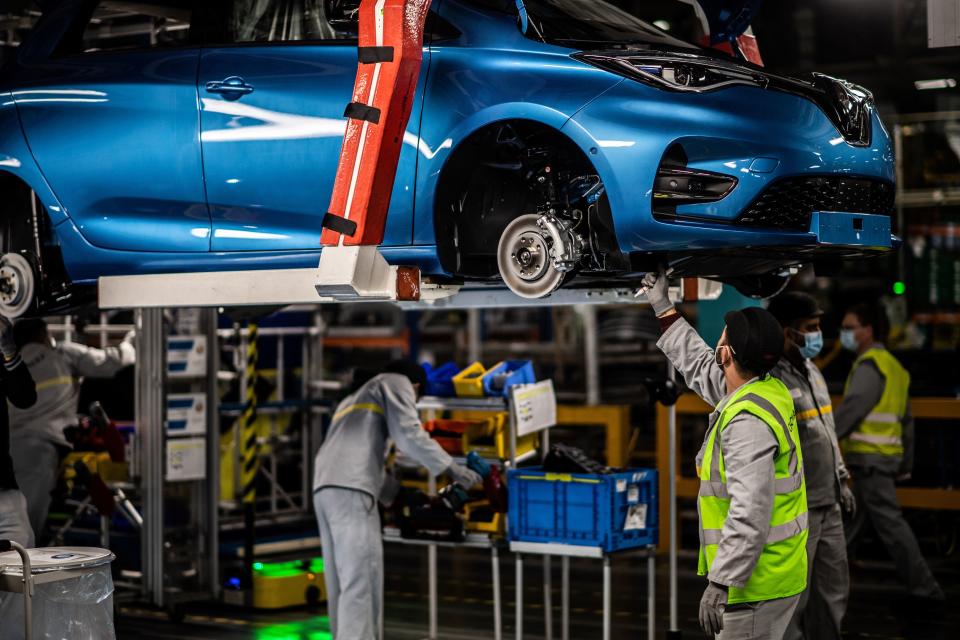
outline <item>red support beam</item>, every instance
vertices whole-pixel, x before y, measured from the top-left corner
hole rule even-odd
[[[383,239],[387,215],[405,129],[410,116],[422,60],[424,22],[430,6],[430,0],[362,0],[359,11],[358,66],[352,100],[344,113],[348,118],[330,205],[324,220],[321,244],[325,246],[379,245]]]

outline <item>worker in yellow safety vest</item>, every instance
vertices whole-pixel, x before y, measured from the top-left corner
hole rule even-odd
[[[913,422],[909,407],[910,375],[884,345],[889,327],[884,309],[876,306],[858,305],[849,310],[843,318],[840,339],[844,348],[856,352],[857,356],[847,381],[843,400],[836,412],[835,424],[853,484],[859,512],[846,529],[848,546],[855,542],[869,518],[888,552],[894,559],[898,573],[906,585],[910,596],[925,601],[943,601],[944,594],[923,557],[916,538],[903,516],[896,497],[896,482],[910,477],[913,461]]]
[[[720,639],[781,640],[807,584],[807,554],[808,518],[802,456],[793,400],[784,383],[768,374],[781,358],[784,342],[782,327],[764,308],[753,307],[725,314],[726,326],[715,350],[708,346],[691,325],[679,315],[667,295],[667,278],[661,273],[644,276],[644,289],[663,330],[658,346],[682,374],[689,388],[714,407],[704,441],[696,460],[700,486],[698,504],[700,520],[700,546],[698,574],[708,576],[709,583],[701,599],[699,619],[704,632]]]

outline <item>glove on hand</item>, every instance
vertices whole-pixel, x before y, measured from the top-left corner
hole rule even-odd
[[[0,316],[0,350],[5,360],[9,361],[14,359],[18,353],[18,349],[14,339],[13,328],[13,323],[4,316]]]
[[[845,484],[841,484],[840,497],[840,503],[843,514],[848,518],[852,519],[855,517],[857,510],[856,500],[851,488]]]
[[[704,592],[700,602],[699,621],[704,633],[712,637],[719,633],[723,628],[723,612],[728,599],[728,591],[726,587],[710,582]]]
[[[469,489],[478,484],[482,483],[482,477],[472,470],[464,466],[454,463],[447,468],[446,473],[452,481],[458,484],[465,489]]]
[[[642,280],[642,290],[645,291],[647,298],[653,310],[658,317],[665,315],[675,308],[673,304],[669,299],[668,294],[668,279],[663,270],[656,273],[647,273]]]

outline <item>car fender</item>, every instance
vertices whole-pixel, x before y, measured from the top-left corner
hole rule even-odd
[[[54,227],[68,219],[68,214],[47,182],[35,160],[24,137],[16,107],[11,92],[0,93],[0,170],[16,177],[29,186],[37,195]]]

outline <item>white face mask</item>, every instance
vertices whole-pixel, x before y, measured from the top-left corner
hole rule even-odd
[[[842,329],[840,332],[840,341],[843,348],[852,351],[857,351],[859,346],[855,334],[855,330]]]

